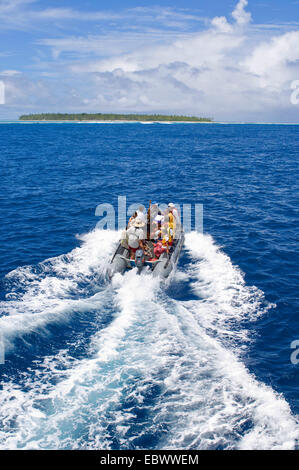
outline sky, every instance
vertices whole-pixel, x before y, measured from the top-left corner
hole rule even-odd
[[[118,0],[0,0],[0,119],[15,119],[21,114],[45,112],[102,112],[179,114],[211,117],[217,121],[236,122],[299,122],[299,0],[158,0],[154,1]]]

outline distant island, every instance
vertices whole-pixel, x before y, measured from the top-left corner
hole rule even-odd
[[[124,114],[90,113],[66,114],[68,113],[43,113],[39,114],[35,114],[21,115],[18,120],[27,121],[96,121],[151,121],[187,122],[214,122],[211,118],[198,117],[194,116],[167,115],[153,114]]]

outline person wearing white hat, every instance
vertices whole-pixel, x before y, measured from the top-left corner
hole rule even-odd
[[[135,220],[138,216],[138,215],[136,210],[130,218],[128,222],[128,227],[132,226]]]
[[[136,218],[133,224],[135,226],[133,227],[138,227],[138,228],[146,226],[145,225],[145,223],[141,218],[137,217]]]
[[[137,217],[136,217],[132,224],[132,226],[127,230],[126,235],[127,233],[128,246],[130,251],[130,255],[131,259],[135,259],[135,255],[136,251],[140,248],[144,251],[144,246],[145,234],[144,229],[145,225],[144,221]]]

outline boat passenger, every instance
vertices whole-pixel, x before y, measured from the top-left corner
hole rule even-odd
[[[157,215],[159,209],[158,207],[158,203],[154,202],[152,204],[151,202],[151,206],[150,208],[151,212],[151,216],[153,217]]]
[[[172,246],[173,244],[173,230],[169,228],[168,228],[167,232],[164,236],[162,240],[162,244],[164,239],[166,241],[168,246]]]
[[[157,203],[152,203],[150,206],[148,215],[150,219],[149,221],[152,224],[155,218],[158,214],[159,210],[158,205]]]
[[[147,240],[145,240],[143,244],[144,246],[144,254],[148,259],[152,259],[154,255],[154,245],[151,241]]]
[[[159,227],[157,225],[156,228],[153,233],[153,240],[158,241],[158,240],[162,240],[163,237],[161,228],[157,228]]]
[[[144,229],[145,225],[145,224],[142,220],[137,217],[135,217],[137,218],[133,221],[132,226],[127,229],[127,233],[128,245],[130,252],[130,257],[131,259],[135,259],[135,255],[137,250],[140,248],[144,251],[144,242],[145,238],[146,238]]]
[[[171,206],[168,210],[168,217],[167,215],[168,223],[168,234],[173,238],[175,238],[175,235],[176,229],[179,224],[179,222],[177,222],[177,218],[174,215],[174,211],[177,209],[173,209]]]
[[[158,223],[156,224],[161,224],[164,220],[164,216],[162,214],[160,210],[159,210],[157,214],[154,219],[154,222]]]
[[[146,215],[144,211],[144,206],[140,206],[137,211],[137,217],[141,219],[145,224],[146,222]]]
[[[152,203],[150,200],[149,207],[147,213],[146,221],[147,225],[147,239],[151,239],[151,233],[153,230],[153,220],[157,212],[158,206],[157,208],[157,203]]]
[[[154,255],[158,260],[162,253],[163,253],[168,250],[166,246],[162,244],[162,241],[159,241],[155,244],[154,249]]]
[[[137,212],[135,211],[134,213],[130,218],[128,222],[128,227],[132,226],[133,222],[136,218],[137,216]]]
[[[165,219],[160,210],[157,215],[155,217],[153,223],[155,228],[156,226],[157,230],[161,230],[162,224],[163,223]]]
[[[169,212],[167,217],[168,221],[168,226],[170,229],[174,229],[175,223],[175,219],[173,213],[171,209],[169,209]]]
[[[168,241],[170,240],[172,244],[173,232],[173,230],[169,223],[167,221],[164,225],[163,223],[162,232],[162,239],[166,239]]]
[[[175,219],[175,223],[178,225],[180,225],[180,218],[178,210],[173,203],[169,203],[168,206],[169,212],[170,210],[173,215]]]
[[[163,236],[162,243],[163,248],[164,246],[165,252],[166,250],[168,255],[169,253],[170,241],[170,237],[166,234]],[[172,242],[171,243],[172,245]]]

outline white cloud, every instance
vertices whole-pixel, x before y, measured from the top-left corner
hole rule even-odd
[[[8,77],[17,75],[21,74],[21,72],[16,70],[3,70],[1,71],[0,72],[0,76],[4,77]]]
[[[244,62],[250,72],[250,73],[262,76],[269,76],[277,71],[284,69],[285,71],[289,64],[296,64],[299,60],[299,31],[295,31],[274,37],[269,41],[263,42],[256,47],[253,52]]]
[[[93,12],[87,12],[75,10],[71,8],[48,8],[48,9],[32,12],[31,11],[31,16],[37,19],[44,19],[49,20],[62,19],[71,20],[88,21],[111,20],[119,19],[121,15],[110,13],[97,11]]]
[[[17,8],[22,7],[29,4],[35,3],[38,0],[1,0],[0,7],[0,14],[16,10]]]
[[[251,20],[251,15],[250,13],[245,11],[246,6],[248,5],[248,1],[246,0],[239,0],[239,1],[235,9],[232,13],[232,16],[239,25],[244,25],[248,24]]]
[[[232,27],[224,16],[220,16],[222,17],[216,17],[212,19],[211,24],[217,29],[222,32],[230,32],[232,31]]]
[[[2,28],[20,30],[40,31],[47,24],[51,25],[51,29],[60,28],[67,25],[68,28],[77,29],[77,25],[84,22],[104,24],[106,22],[114,22],[114,26],[118,29],[123,29],[127,24],[132,31],[137,23],[144,28],[147,25],[158,25],[179,30],[186,28],[191,23],[197,23],[207,21],[201,15],[188,13],[185,9],[175,9],[168,7],[166,8],[158,6],[150,8],[146,7],[124,8],[117,11],[92,10],[82,9],[78,10],[70,7],[41,8],[41,3],[37,0],[0,0],[0,24]]]
[[[250,13],[246,11],[248,1],[240,0],[235,6],[230,21],[224,16],[216,16],[207,23],[205,29],[188,31],[187,27],[175,31],[162,28],[142,28],[136,24],[135,31],[125,29],[101,35],[90,34],[38,40],[38,46],[51,50],[52,60],[47,63],[39,62],[36,67],[42,68],[42,75],[52,81],[27,81],[24,89],[27,94],[27,106],[48,106],[49,111],[113,111],[166,112],[205,115],[221,120],[242,120],[275,121],[292,119],[299,121],[299,111],[296,119],[296,107],[290,103],[290,83],[299,78],[299,31],[279,32],[258,27],[253,22]],[[194,15],[179,11],[176,16],[174,11],[160,8],[151,13],[148,9],[136,9],[135,14],[148,16],[148,21],[159,16],[161,21],[194,21]],[[10,84],[7,100],[13,104],[22,99],[17,91],[24,77],[6,77]],[[44,10],[44,14],[48,17],[77,16],[72,9]]]
[[[191,34],[187,37],[183,37],[174,41],[161,45],[149,45],[135,48],[132,52],[121,55],[98,60],[94,60],[86,64],[78,64],[71,66],[71,70],[75,72],[80,72],[84,71],[91,72],[110,72],[116,69],[121,69],[126,72],[140,71],[157,67],[162,64],[167,64],[175,62],[183,62],[193,67],[211,67],[222,61],[232,51],[236,50],[243,41],[242,37],[235,34],[225,34],[221,32],[212,30],[208,30],[198,34]]]

